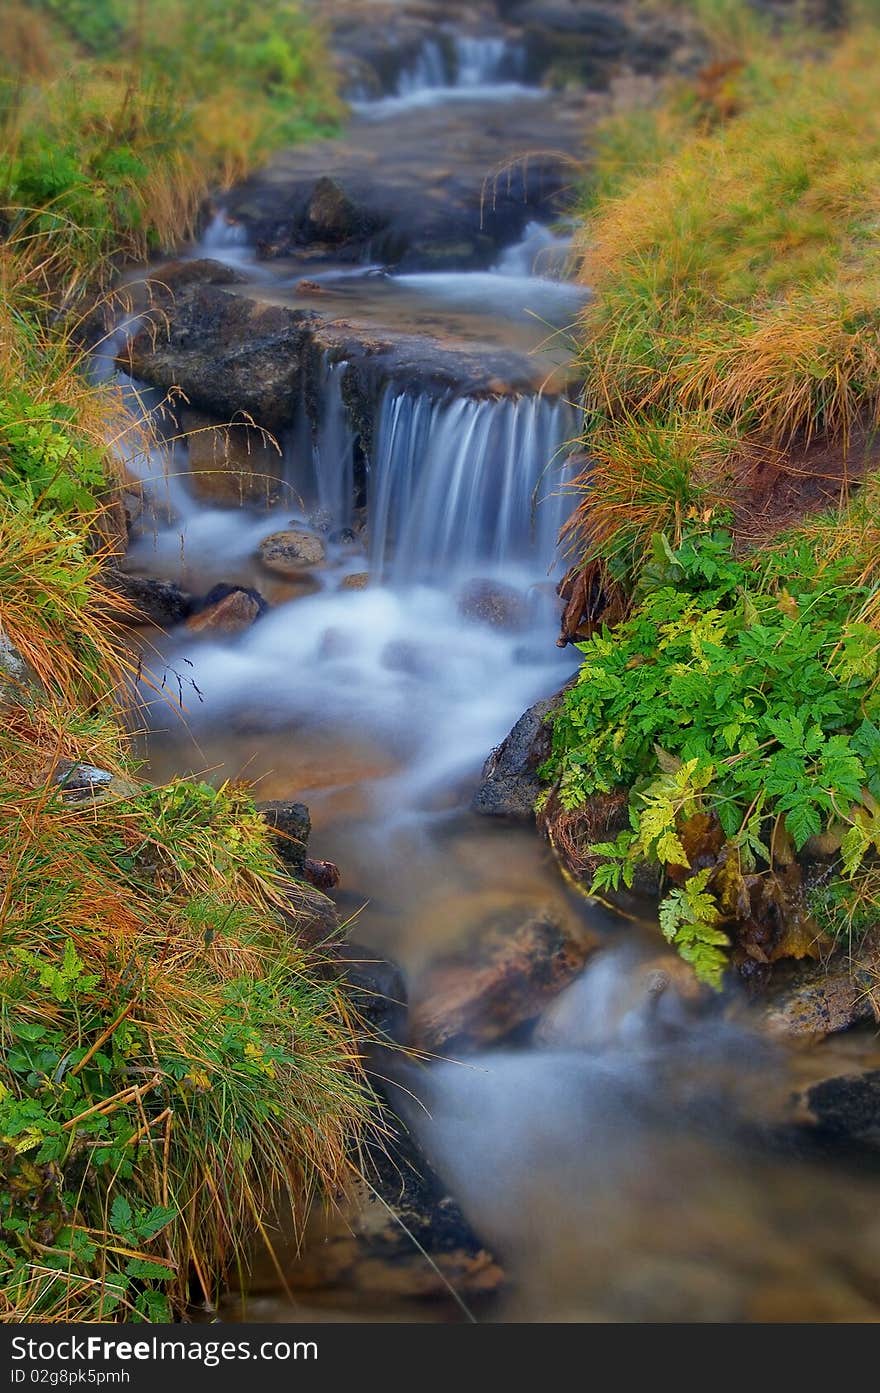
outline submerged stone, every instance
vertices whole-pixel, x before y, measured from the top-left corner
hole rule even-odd
[[[599,938],[582,924],[565,924],[554,909],[548,907],[533,911],[500,913],[481,926],[465,948],[433,964],[420,982],[412,1008],[410,1042],[413,1048],[433,1054],[472,1050],[503,1040],[535,1017],[575,976],[599,944]]]

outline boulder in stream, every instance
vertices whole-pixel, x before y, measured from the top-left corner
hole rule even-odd
[[[313,533],[300,529],[288,529],[271,534],[261,542],[258,552],[261,564],[268,570],[285,577],[298,577],[302,570],[319,565],[326,559],[326,548],[322,539]]]
[[[278,499],[282,464],[280,448],[270,436],[245,422],[225,423],[211,415],[184,407],[180,412],[180,425],[188,446],[189,464],[188,484],[199,501],[222,506],[269,506]]]
[[[214,636],[230,636],[244,632],[251,627],[267,609],[267,605],[258,592],[242,587],[224,586],[217,586],[208,596],[199,611],[186,621],[186,626],[191,632],[208,634]]]
[[[273,832],[272,841],[276,852],[287,868],[294,876],[301,877],[308,852],[308,844],[311,833],[311,820],[308,807],[303,803],[292,800],[273,800],[258,803],[256,808]]]
[[[820,1040],[859,1023],[869,1021],[880,1023],[880,937],[876,933],[869,936],[850,956],[841,951],[828,961],[805,966],[801,963],[783,962],[776,964],[773,976],[765,993],[756,1000],[752,1008],[762,1028],[774,1037],[803,1042]]]
[[[565,923],[553,907],[496,913],[475,932],[470,942],[461,950],[433,964],[419,982],[412,1006],[410,1040],[412,1047],[430,1054],[448,1054],[482,1048],[502,1041],[530,1021],[580,972],[590,954],[599,946],[599,937],[581,923]]]
[[[472,799],[472,811],[483,815],[532,822],[535,816],[535,803],[542,788],[537,771],[550,754],[551,732],[546,718],[558,705],[562,694],[558,693],[550,697],[541,699],[526,711],[501,744],[492,752],[483,768],[481,781]]]
[[[514,587],[495,580],[478,578],[467,583],[460,593],[458,599],[458,613],[466,620],[509,632],[520,632],[528,626],[529,614],[528,600],[524,593]]]
[[[129,624],[152,624],[159,628],[167,629],[183,622],[194,610],[195,602],[192,596],[183,591],[174,583],[152,577],[138,576],[120,570],[116,567],[107,566],[102,573],[102,582],[105,589],[120,597],[124,604],[113,611],[115,618]]]
[[[837,1139],[880,1147],[880,1070],[874,1069],[824,1079],[806,1090],[799,1101],[807,1116],[823,1133]]]
[[[390,1131],[364,1151],[362,1177],[354,1181],[349,1192],[329,1214],[315,1206],[300,1244],[291,1234],[288,1249],[274,1245],[291,1292],[300,1299],[309,1294],[333,1293],[334,1302],[349,1299],[386,1301],[391,1297],[418,1300],[470,1300],[497,1291],[505,1279],[502,1268],[467,1221],[457,1203],[401,1122],[386,1113],[383,1121]],[[277,1273],[267,1260],[260,1262],[247,1285],[253,1294],[277,1289]]]

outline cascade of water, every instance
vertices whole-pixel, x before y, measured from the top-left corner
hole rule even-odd
[[[216,212],[205,229],[198,245],[198,254],[234,266],[239,266],[253,260],[253,254],[249,244],[247,229],[242,225],[231,221],[222,209]]]
[[[571,506],[563,487],[570,472],[565,459],[565,445],[577,434],[577,410],[566,401],[535,396],[479,400],[468,398],[445,400],[389,389],[380,410],[368,488],[371,564],[401,582],[445,576],[478,564],[502,565],[533,562],[545,567],[554,555],[557,534]]]
[[[320,404],[317,422],[311,425],[304,400],[298,415],[298,424],[285,448],[285,470],[288,482],[307,511],[319,510],[333,527],[351,526],[354,503],[354,460],[355,434],[350,424],[342,393],[342,382],[348,365],[345,361],[330,362],[324,354],[316,395]]]
[[[409,96],[427,89],[441,88],[449,84],[449,76],[443,50],[437,40],[427,40],[420,49],[411,66],[401,71],[397,86],[397,96]]]
[[[526,83],[526,52],[524,46],[499,35],[473,35],[447,34],[445,42],[427,38],[407,66],[399,72],[393,94],[377,98],[360,90],[351,95],[356,108],[373,117],[392,115],[402,110],[457,99],[490,101],[543,95],[540,89]]]
[[[455,85],[459,87],[481,87],[504,81],[521,80],[525,64],[525,51],[522,46],[511,44],[504,36],[455,35],[456,74]]]
[[[531,221],[527,225],[520,241],[507,248],[500,257],[495,268],[496,274],[507,277],[537,277],[543,280],[559,280],[564,277],[572,246],[572,237],[568,234],[555,232],[542,223]]]

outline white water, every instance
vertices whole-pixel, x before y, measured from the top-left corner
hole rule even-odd
[[[577,433],[577,411],[566,402],[534,396],[481,401],[466,398],[449,401],[388,391],[379,418],[375,466],[371,469],[368,505],[371,562],[374,569],[399,580],[459,577],[479,566],[502,567],[531,562],[537,575],[547,570],[554,555],[557,534],[572,504],[564,491],[565,475],[560,454]]]
[[[245,266],[249,269],[253,268],[254,259],[246,228],[230,220],[221,208],[216,211],[204,231],[198,249],[198,255],[216,260],[237,268]]]
[[[526,54],[522,44],[510,42],[502,36],[464,35],[449,36],[449,52],[438,40],[426,40],[412,64],[401,72],[395,92],[379,98],[363,98],[354,100],[351,105],[358,111],[375,119],[381,119],[409,110],[456,101],[472,101],[502,103],[526,97],[542,97],[546,95],[541,89],[526,84],[521,80],[525,69]]]
[[[351,731],[390,757],[390,771],[368,794],[383,811],[378,826],[388,828],[388,809],[419,822],[427,799],[474,771],[526,706],[562,682],[573,664],[553,643],[557,607],[547,575],[554,565],[557,533],[569,510],[567,444],[577,435],[579,411],[562,397],[541,394],[473,399],[388,386],[377,400],[366,477],[365,529],[362,543],[328,543],[328,564],[311,577],[317,593],[286,604],[255,558],[261,540],[275,530],[318,522],[326,538],[354,523],[356,441],[342,391],[349,364],[323,359],[318,420],[311,422],[303,399],[277,467],[287,486],[277,506],[267,511],[212,506],[198,500],[187,487],[186,452],[177,446],[170,461],[152,460],[147,479],[169,519],[144,528],[129,552],[132,566],[179,580],[198,594],[219,581],[255,585],[273,598],[277,607],[242,638],[194,644],[185,631],[167,645],[166,659],[177,670],[184,664],[204,699],[188,701],[187,722],[198,739],[210,742],[243,708],[264,729],[322,732],[321,739]],[[474,303],[474,281],[489,281],[506,308],[559,293],[572,312],[583,291],[529,272],[544,257],[557,273],[565,244],[554,234],[532,223],[520,244],[501,257],[496,273],[388,278],[389,284],[406,283],[415,306],[458,295]],[[491,578],[518,589],[523,614],[516,632],[501,632],[461,618],[458,597],[469,581]],[[218,256],[250,269],[254,259],[240,230],[219,211],[194,254]],[[368,591],[340,589],[346,574],[368,569],[372,577]],[[155,405],[155,394],[140,393],[138,409]]]

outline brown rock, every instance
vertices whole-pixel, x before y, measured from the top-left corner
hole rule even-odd
[[[322,563],[326,555],[325,545],[321,538],[305,530],[291,529],[277,532],[264,539],[259,548],[259,559],[267,569],[279,575],[297,577],[302,570]]]
[[[187,408],[180,411],[180,424],[188,445],[191,488],[198,498],[207,502],[233,506],[260,504],[268,507],[278,496],[282,461],[278,447],[271,436],[243,422],[227,424],[207,414]]]
[[[501,912],[484,925],[467,948],[433,965],[419,984],[412,1011],[411,1044],[431,1054],[486,1046],[502,1039],[533,1018],[575,977],[600,941],[583,926],[565,926],[552,908],[543,908],[528,914]]]
[[[230,635],[244,632],[260,617],[261,609],[259,601],[246,590],[236,590],[187,620],[186,626],[191,632]]]
[[[850,958],[841,952],[826,963],[812,964],[808,967],[779,964],[766,995],[755,1003],[754,1010],[760,1014],[764,1028],[774,1036],[804,1041],[819,1040],[858,1023],[871,1020],[880,1023],[880,936],[874,934]]]
[[[366,589],[369,584],[370,577],[368,572],[359,572],[345,576],[340,583],[340,589],[351,590],[361,590]]]

